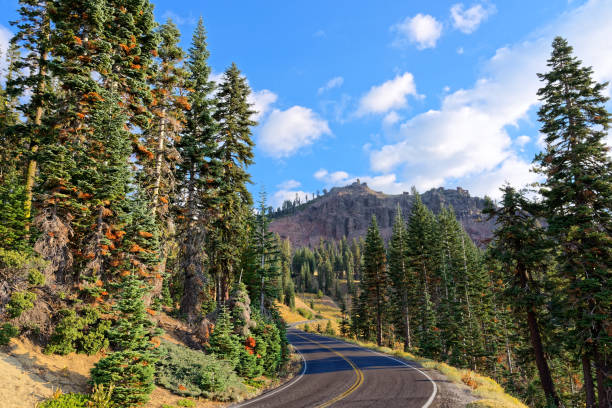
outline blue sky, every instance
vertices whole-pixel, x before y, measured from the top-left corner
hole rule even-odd
[[[541,147],[536,118],[538,81],[535,72],[543,72],[553,36],[567,37],[580,58],[593,67],[598,80],[612,80],[612,0],[482,1],[276,1],[261,1],[155,0],[155,14],[160,22],[171,16],[183,33],[182,45],[187,49],[199,15],[203,16],[208,33],[211,67],[218,76],[233,60],[249,79],[260,125],[254,129],[256,164],[251,167],[254,193],[264,187],[273,205],[278,205],[285,199],[348,183],[359,177],[374,189],[388,193],[408,191],[413,184],[421,191],[434,187],[465,187],[474,195],[494,195],[505,180],[519,186],[536,180],[529,170],[533,156]],[[0,45],[10,34],[8,21],[15,17],[16,0],[1,0]]]

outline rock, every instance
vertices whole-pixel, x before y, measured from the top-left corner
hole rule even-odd
[[[376,216],[383,237],[386,241],[391,237],[393,223],[398,203],[405,219],[409,216],[415,196],[406,192],[398,195],[388,195],[370,189],[366,183],[356,182],[344,187],[335,187],[329,192],[297,208],[292,214],[286,215],[274,216],[269,229],[277,233],[284,239],[289,239],[294,247],[317,245],[320,240],[339,240],[345,235],[349,240],[365,236],[372,214]],[[471,197],[468,191],[459,187],[455,190],[440,188],[429,190],[421,195],[422,202],[436,214],[445,206],[452,206],[458,219],[466,231],[478,246],[484,246],[491,237],[495,226],[494,221],[487,221],[482,213],[485,203],[484,199],[477,197]]]

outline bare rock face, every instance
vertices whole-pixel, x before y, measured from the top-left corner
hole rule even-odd
[[[366,183],[357,182],[348,186],[333,188],[330,192],[296,208],[292,214],[277,216],[271,221],[270,230],[277,233],[284,239],[289,239],[294,247],[317,245],[321,238],[325,240],[338,240],[345,236],[350,240],[364,236],[370,223],[372,215],[376,215],[377,221],[384,239],[388,240],[391,236],[393,223],[398,204],[405,219],[410,213],[415,197],[407,192],[399,195],[388,195],[371,190]],[[494,227],[494,221],[487,221],[482,212],[485,203],[484,199],[470,196],[468,191],[461,188],[455,190],[436,188],[421,195],[422,202],[436,214],[444,207],[452,206],[457,218],[475,243],[482,246],[491,238]]]

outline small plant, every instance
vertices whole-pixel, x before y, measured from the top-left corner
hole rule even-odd
[[[165,357],[158,362],[156,380],[157,384],[171,391],[176,394],[188,397],[197,397],[202,396],[206,398],[223,401],[233,400],[245,392],[245,387],[240,381],[229,362],[219,359],[213,355],[207,355],[199,351],[178,345],[165,343],[162,347],[166,353]]]
[[[310,330],[310,325],[309,327],[308,323],[305,323],[303,327],[303,331],[305,332],[309,332]]]
[[[335,330],[332,325],[331,322],[331,320],[328,320],[325,330],[325,334],[333,336],[336,334]]]
[[[39,405],[38,408],[87,408],[91,406],[89,403],[90,401],[87,395],[80,394],[76,393],[69,393],[65,394],[61,393],[61,390],[58,390],[51,399],[48,400]]]
[[[309,303],[310,309],[314,310],[314,302],[311,298]]]
[[[112,396],[114,389],[113,383],[106,387],[102,384],[95,384],[93,387],[92,392],[90,396],[90,405],[93,404],[92,407],[97,408],[113,408],[116,406],[112,401]]]
[[[195,407],[195,401],[188,399],[185,398],[178,401],[176,402],[177,406],[182,407],[191,408]]]
[[[95,308],[87,307],[78,312],[72,309],[64,309],[59,312],[62,317],[57,325],[49,343],[45,349],[45,353],[50,354],[55,354],[66,355],[72,352],[78,352],[92,355],[109,346],[108,334],[111,324],[109,320],[100,320],[99,313]]]
[[[16,292],[11,295],[11,299],[7,305],[6,310],[10,318],[17,318],[25,311],[33,308],[34,306],[33,302],[36,300],[36,294],[26,291],[21,292]]]
[[[16,337],[19,335],[19,330],[15,327],[9,323],[4,323],[0,328],[0,345],[7,345],[10,341],[11,338]]]
[[[44,274],[37,270],[31,270],[28,275],[27,279],[28,283],[32,286],[43,286],[45,283],[45,278]]]
[[[318,290],[316,295],[318,299],[322,299],[323,297],[323,292],[320,290]]]

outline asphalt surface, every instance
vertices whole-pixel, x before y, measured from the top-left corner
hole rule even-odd
[[[295,329],[288,329],[288,339],[304,359],[301,373],[283,386],[269,391],[254,399],[235,405],[235,407],[261,408],[342,407],[426,408],[431,405],[437,392],[437,387],[425,372],[409,363],[335,339],[308,333]]]

